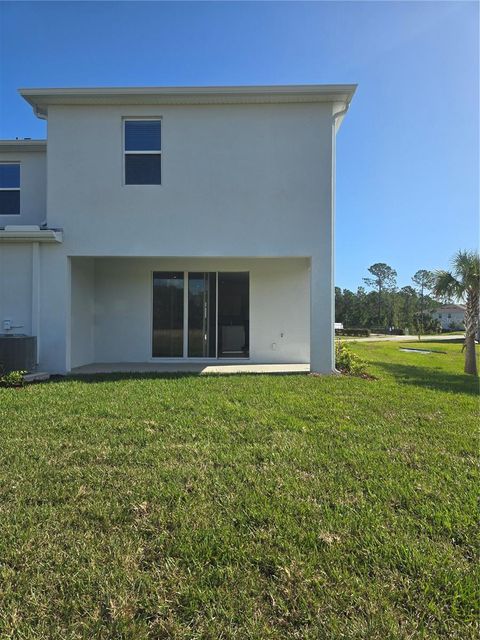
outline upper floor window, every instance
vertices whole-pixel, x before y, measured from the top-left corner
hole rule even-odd
[[[20,163],[0,163],[0,215],[16,215],[20,214]]]
[[[161,185],[161,119],[125,119],[124,124],[124,176],[126,185]]]

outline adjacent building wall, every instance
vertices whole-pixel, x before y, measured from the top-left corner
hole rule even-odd
[[[0,149],[0,162],[20,162],[20,215],[0,215],[0,228],[9,225],[41,225],[46,219],[46,151],[29,151],[22,149],[8,151]]]
[[[32,328],[32,244],[4,244],[0,243],[0,333],[3,333],[3,320],[9,320],[16,327],[11,333],[20,333],[31,334]]]

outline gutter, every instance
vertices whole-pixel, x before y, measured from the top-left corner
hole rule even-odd
[[[334,127],[336,133],[337,130],[337,120],[340,118],[344,119],[343,118],[347,113],[349,109],[353,95],[345,101],[345,105],[344,108],[339,111],[334,113],[332,117]]]
[[[43,111],[37,104],[33,104],[32,107],[34,115],[38,118],[43,120],[47,120],[47,111],[44,109]]]

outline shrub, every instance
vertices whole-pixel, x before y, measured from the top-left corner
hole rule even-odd
[[[365,328],[345,328],[343,329],[336,329],[335,334],[339,336],[343,336],[366,337],[370,336],[370,330]]]
[[[23,386],[24,382],[24,375],[28,372],[24,371],[11,371],[0,376],[0,386],[9,387],[16,387]]]
[[[339,341],[335,342],[335,350],[336,368],[343,373],[359,376],[366,373],[367,362],[351,351],[347,345]]]
[[[424,314],[423,319],[421,315],[419,315],[415,318],[414,325],[415,333],[433,334],[441,333],[442,329],[440,322],[436,319],[431,317],[430,315]]]

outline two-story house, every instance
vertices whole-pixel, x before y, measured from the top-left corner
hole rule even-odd
[[[465,330],[465,314],[466,306],[463,304],[446,304],[438,307],[431,312],[433,318],[439,322],[443,330]]]
[[[354,85],[152,88],[25,89],[19,91],[38,117],[48,121],[48,140],[0,141],[0,322],[4,331],[36,335],[38,368],[62,374],[86,365],[122,364],[126,369],[134,363],[204,363],[301,364],[315,372],[329,373],[334,370],[334,231],[335,137],[355,89]]]

